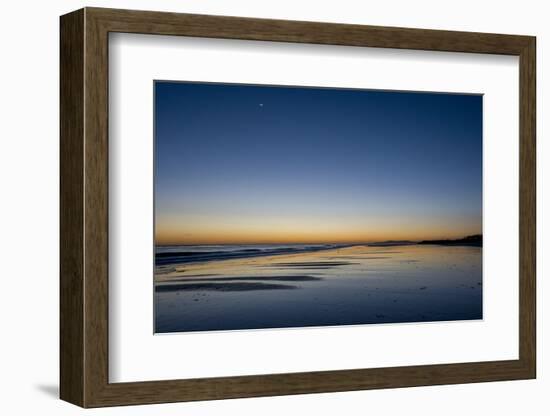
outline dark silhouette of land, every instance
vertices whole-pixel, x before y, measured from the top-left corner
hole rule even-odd
[[[382,247],[401,246],[421,244],[422,245],[432,245],[455,246],[467,246],[482,247],[482,235],[473,235],[467,236],[463,238],[457,239],[424,240],[419,242],[416,242],[408,240],[391,240],[366,244],[369,246],[376,247]]]
[[[472,235],[460,239],[456,239],[452,240],[453,239],[437,240],[427,240],[421,241],[417,244],[429,244],[451,246],[469,246],[482,247],[482,235]]]

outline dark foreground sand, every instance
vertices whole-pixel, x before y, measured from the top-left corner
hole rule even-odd
[[[423,245],[405,245],[386,247],[356,246],[297,254],[223,260],[181,265],[159,271],[155,277],[155,320],[157,333],[170,332],[272,328],[408,322],[467,320],[482,318],[482,249],[478,247]]]

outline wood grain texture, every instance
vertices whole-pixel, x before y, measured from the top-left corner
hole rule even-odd
[[[297,21],[187,14],[93,8],[86,9],[107,31],[116,32],[236,39],[322,44],[410,49],[518,55],[529,42],[529,37],[481,33],[417,29]]]
[[[520,280],[519,294],[520,316],[520,359],[530,371],[533,378],[536,378],[536,42],[533,37],[528,45],[523,49],[520,55],[520,101],[519,105],[520,123],[520,222],[519,226],[520,242],[519,276]]]
[[[96,401],[108,379],[108,197],[108,33],[99,27],[99,22],[86,13],[85,28],[85,42],[86,48],[84,54],[86,65],[84,69],[85,89],[84,97],[85,101],[84,155],[85,161],[84,184],[86,190],[84,198],[84,212],[85,252],[84,261],[85,315],[84,330],[86,335],[85,362],[86,366],[85,381],[85,406]]]
[[[83,381],[85,370],[83,357],[84,345],[84,322],[83,257],[84,253],[83,204],[84,189],[83,184],[84,160],[83,156],[84,120],[84,81],[83,77],[84,61],[84,12],[80,10],[63,18],[60,23],[60,197],[60,398],[82,406],[84,402]]]
[[[310,393],[534,378],[536,373],[535,296],[535,105],[535,38],[526,36],[442,31],[212,16],[122,10],[87,8],[61,17],[61,398],[84,407],[90,407]],[[520,56],[520,299],[519,360],[282,374],[126,383],[108,383],[108,43],[108,32],[117,32],[340,45],[515,55]]]

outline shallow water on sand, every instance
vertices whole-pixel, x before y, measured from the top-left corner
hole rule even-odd
[[[375,247],[362,245],[310,251],[296,254],[281,254],[199,262],[157,265],[155,277],[155,333],[175,332],[295,327],[482,319],[482,249],[478,247],[452,247],[433,245],[412,245],[385,247]]]

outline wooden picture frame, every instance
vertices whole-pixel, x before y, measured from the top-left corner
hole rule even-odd
[[[61,144],[60,341],[60,395],[62,399],[83,407],[93,407],[328,392],[536,378],[535,277],[536,252],[535,105],[535,37],[523,36],[275,20],[92,8],[86,8],[61,16],[61,93]],[[338,45],[509,55],[519,56],[520,74],[519,110],[520,128],[520,180],[519,359],[514,360],[297,373],[122,383],[110,383],[108,377],[108,112],[108,35],[115,32]]]

